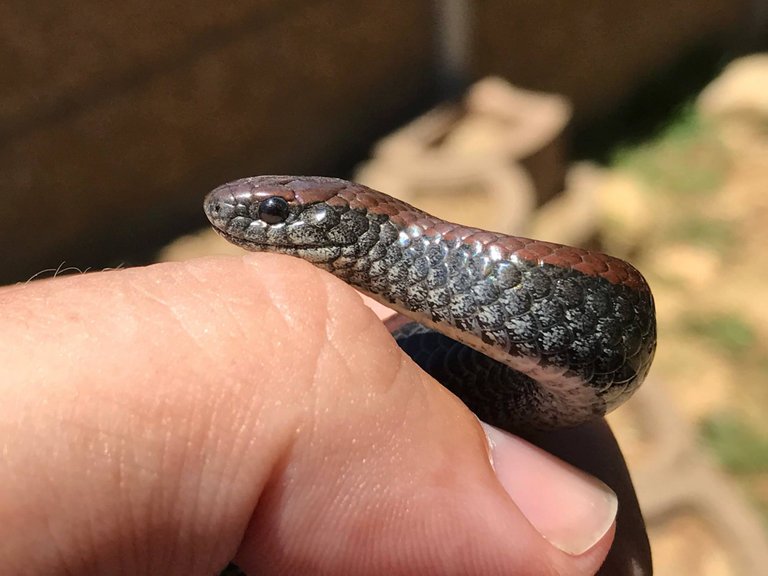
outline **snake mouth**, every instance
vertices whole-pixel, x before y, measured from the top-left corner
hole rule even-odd
[[[318,244],[279,244],[274,242],[274,240],[264,241],[252,240],[239,235],[228,232],[218,228],[213,228],[219,235],[229,242],[252,251],[285,253],[290,254],[294,252],[305,250],[314,250],[343,249],[342,245],[332,243]]]

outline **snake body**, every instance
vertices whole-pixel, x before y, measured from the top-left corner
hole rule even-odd
[[[258,176],[224,184],[208,194],[203,208],[216,231],[229,241],[250,250],[283,253],[307,260],[418,322],[403,328],[397,337],[400,345],[418,364],[456,394],[484,421],[510,430],[574,426],[605,414],[630,396],[643,381],[651,365],[657,340],[653,296],[643,276],[627,262],[596,252],[467,227],[443,221],[383,193],[344,180],[320,177]]]

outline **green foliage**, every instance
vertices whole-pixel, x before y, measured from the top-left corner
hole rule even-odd
[[[715,192],[724,180],[728,162],[727,152],[717,137],[716,132],[697,115],[692,106],[687,106],[681,112],[653,141],[635,147],[619,149],[613,156],[611,164],[619,168],[635,173],[651,187],[660,191],[689,195]]]
[[[752,429],[742,420],[731,413],[723,413],[711,416],[703,421],[701,425],[701,435],[705,442],[714,452],[723,466],[732,473],[739,474],[747,474],[768,473],[768,437],[762,436]]]
[[[743,356],[756,345],[757,337],[754,329],[747,321],[737,314],[733,313],[723,313],[707,316],[691,316],[683,321],[683,327],[692,334],[706,339],[719,348],[737,357]]]
[[[669,240],[680,241],[693,245],[718,251],[726,250],[733,245],[736,235],[732,225],[728,222],[691,215],[678,222],[676,226],[670,229],[667,235]]]

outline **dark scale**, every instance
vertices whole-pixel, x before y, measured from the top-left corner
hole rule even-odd
[[[359,237],[369,230],[370,224],[368,218],[360,212],[355,210],[348,210],[343,213],[340,219],[341,227],[351,231],[356,237]]]
[[[478,306],[486,305],[495,303],[500,298],[500,292],[492,280],[487,277],[480,282],[472,287],[471,292],[475,301]]]
[[[375,242],[367,252],[365,256],[362,257],[360,261],[362,266],[368,265],[369,267],[372,262],[381,260],[385,256],[387,252],[387,245],[383,243],[376,238]]]
[[[492,301],[491,303],[478,306],[477,313],[480,328],[486,331],[497,330],[504,327],[505,319],[505,308],[497,301]]]
[[[521,268],[522,276],[521,289],[530,293],[532,299],[538,299],[548,297],[553,290],[552,279],[545,274],[539,267],[526,263],[527,269],[523,268],[523,264],[518,266]]]
[[[395,334],[398,344],[421,367],[455,394],[483,421],[510,430],[524,430],[529,424],[521,415],[541,413],[549,401],[539,385],[534,380],[499,363],[492,363],[445,336],[414,323],[405,326]],[[487,386],[492,381],[495,386]]]
[[[411,261],[411,266],[408,275],[408,283],[418,283],[426,280],[430,270],[430,265],[428,259],[422,255],[416,255]]]
[[[404,255],[404,251],[402,247],[396,243],[392,243],[387,247],[387,251],[382,260],[383,264],[389,268],[391,268],[397,265],[403,265],[408,262]]]
[[[449,307],[454,318],[462,318],[476,315],[475,314],[477,306],[474,298],[471,292],[466,292],[452,293]]]
[[[560,280],[555,287],[553,295],[562,301],[567,310],[571,309],[578,306],[582,306],[584,301],[584,291],[578,281],[573,278],[566,277]]]
[[[500,349],[504,350],[508,349],[511,344],[508,331],[505,329],[495,329],[491,330],[484,330],[481,338],[486,344],[490,344],[496,346]]]
[[[395,258],[393,265],[388,266],[387,277],[390,283],[394,285],[398,285],[404,293],[410,282],[411,261],[405,257],[401,258]],[[399,249],[397,247],[393,247],[393,252]],[[387,264],[386,258],[383,263]]]
[[[543,329],[536,338],[537,345],[543,356],[550,357],[567,351],[571,345],[573,338],[572,330],[566,325],[562,323],[559,323]],[[562,365],[558,361],[557,365]]]
[[[448,249],[444,243],[434,242],[430,242],[426,250],[425,254],[429,261],[430,265],[435,266],[444,261],[448,253]]]
[[[427,248],[430,243],[428,239],[423,237],[418,237],[413,239],[412,239],[405,252],[406,256],[411,260],[418,256],[423,255]]]
[[[446,265],[447,263],[449,273],[452,277],[466,271],[469,258],[468,253],[468,249],[462,246],[450,251],[446,258]]]
[[[577,331],[572,339],[571,344],[567,352],[568,360],[568,365],[579,366],[594,366],[594,355],[593,351],[597,341],[597,337],[594,333],[590,334],[583,331]]]
[[[427,274],[427,283],[430,289],[438,289],[447,287],[448,281],[448,269],[446,264],[442,262],[432,265]]]
[[[494,267],[493,274],[496,282],[500,289],[511,289],[517,287],[522,281],[522,275],[517,266],[509,262],[502,261],[497,263]]]
[[[534,340],[539,331],[535,316],[527,312],[526,314],[512,318],[506,321],[504,325],[510,336],[511,342],[517,343],[530,342]]]
[[[425,282],[418,282],[409,285],[406,292],[405,299],[414,305],[416,310],[423,313],[428,314],[430,309],[428,302],[429,290]]]
[[[505,313],[508,318],[520,317],[526,314],[530,311],[532,303],[531,295],[519,285],[509,288],[500,290],[499,301],[505,309]]]
[[[429,287],[428,303],[432,309],[447,309],[451,301],[451,292],[449,287],[445,285],[437,287]]]
[[[368,271],[371,277],[383,277],[381,281],[387,281],[386,276],[389,268],[383,258],[373,260],[370,264]]]
[[[530,309],[530,313],[536,317],[539,325],[543,328],[559,325],[562,325],[565,321],[565,312],[560,302],[554,299],[549,299],[541,298],[533,302]]]
[[[463,269],[449,277],[448,284],[454,294],[462,294],[471,291],[472,286],[476,281],[476,276],[471,269]]]
[[[353,227],[339,225],[329,229],[327,233],[327,237],[330,242],[336,245],[342,246],[354,244],[362,233],[358,233]]]

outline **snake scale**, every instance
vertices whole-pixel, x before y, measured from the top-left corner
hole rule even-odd
[[[227,240],[249,250],[281,253],[305,259],[415,321],[395,334],[399,345],[424,369],[463,400],[482,421],[513,431],[575,426],[601,416],[630,397],[644,379],[652,362],[656,344],[654,301],[647,282],[635,268],[623,260],[584,249],[486,231],[446,222],[378,191],[336,178],[292,176],[257,176],[222,185],[208,194],[203,207],[214,229]]]

